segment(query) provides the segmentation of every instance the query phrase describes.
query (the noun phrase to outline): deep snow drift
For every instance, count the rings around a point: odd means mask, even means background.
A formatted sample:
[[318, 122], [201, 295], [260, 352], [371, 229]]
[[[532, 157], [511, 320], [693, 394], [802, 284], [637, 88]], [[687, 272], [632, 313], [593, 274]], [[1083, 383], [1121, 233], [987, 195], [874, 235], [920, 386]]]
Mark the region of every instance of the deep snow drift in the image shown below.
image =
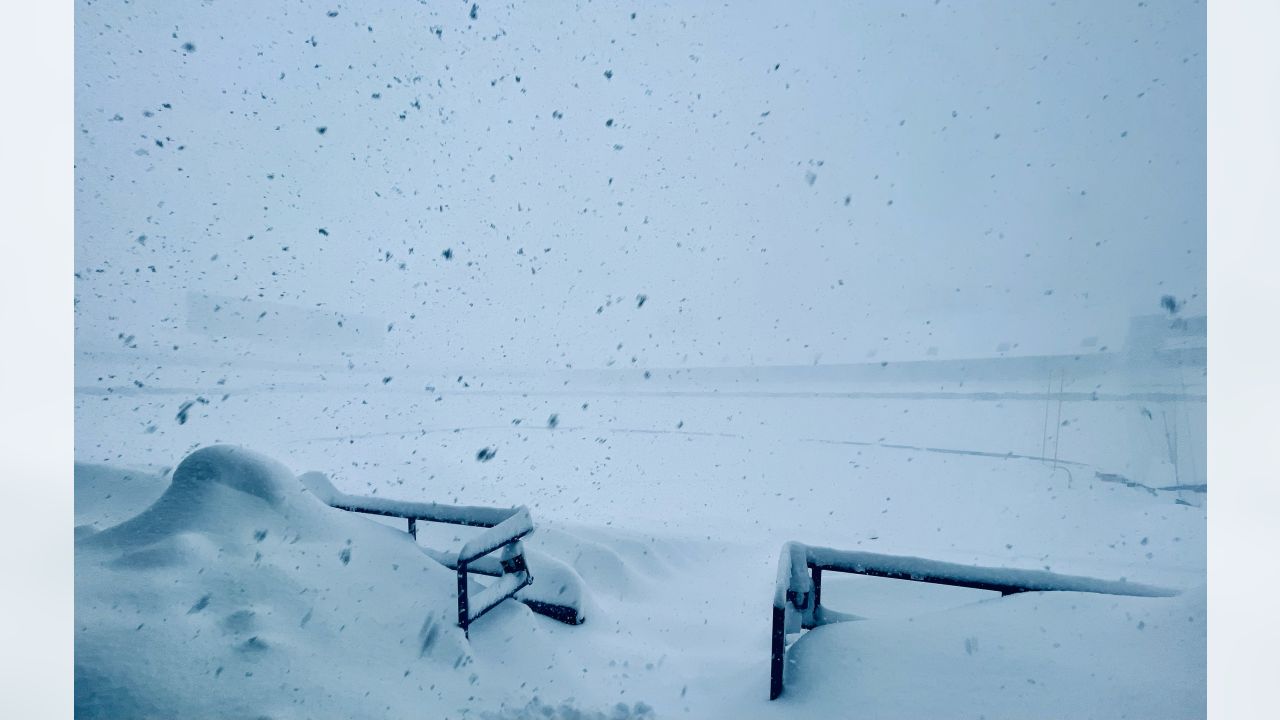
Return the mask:
[[1204, 715], [1205, 631], [1205, 594], [1202, 586], [1174, 599], [1116, 597], [1081, 593], [1026, 593], [902, 619], [825, 625], [802, 637], [791, 650], [786, 701], [796, 707], [796, 717], [934, 718], [975, 717], [1016, 719], [1033, 717], [1154, 719], [1199, 717]]
[[[82, 438], [77, 477], [77, 698], [81, 710], [157, 707], [287, 717], [418, 717], [542, 717], [544, 712], [637, 715], [707, 717], [839, 717], [851, 707], [864, 717], [936, 716], [944, 706], [1003, 718], [1035, 714], [1073, 717], [1203, 715], [1203, 491], [1158, 491], [1096, 479], [1097, 470], [1153, 481], [1128, 466], [1129, 450], [1088, 441], [1147, 405], [1113, 400], [1068, 402], [1065, 415], [1086, 438], [1064, 438], [1070, 471], [1017, 455], [1037, 455], [1040, 431], [1013, 445], [1028, 417], [1038, 421], [1045, 399], [831, 398], [823, 394], [708, 398], [585, 386], [579, 400], [525, 386], [523, 391], [375, 392], [350, 405], [344, 386], [262, 390], [227, 382], [227, 395], [177, 423], [170, 417], [186, 395], [163, 392], [78, 394]], [[527, 547], [581, 577], [594, 600], [587, 624], [570, 628], [508, 601], [475, 624], [468, 644], [454, 624], [453, 575], [425, 551], [457, 549], [469, 529], [421, 524], [419, 548], [397, 524], [327, 508], [310, 497], [290, 469], [236, 452], [223, 465], [162, 467], [201, 436], [268, 446], [293, 468], [325, 470], [341, 491], [403, 500], [531, 506], [538, 526]], [[791, 648], [787, 694], [767, 702], [769, 612], [778, 547], [793, 538], [840, 547], [1165, 584], [1185, 591], [1172, 600], [1071, 595], [1011, 596], [866, 578], [827, 577], [824, 605], [869, 619], [815, 630]], [[338, 407], [359, 434], [317, 438], [312, 419]], [[117, 419], [123, 412], [156, 417], [160, 430], [139, 433]], [[931, 432], [946, 433], [972, 453], [932, 452]], [[1203, 407], [1193, 400], [1150, 404], [1156, 416]], [[97, 443], [155, 465], [122, 464], [93, 450]], [[838, 442], [864, 434], [863, 422], [893, 434], [863, 444]], [[510, 420], [560, 415], [557, 428]], [[984, 419], [958, 434], [947, 426], [963, 417]], [[437, 413], [459, 424], [432, 432]], [[486, 462], [475, 458], [478, 446], [496, 450]]]
[[194, 452], [173, 473], [169, 489], [145, 511], [120, 525], [81, 537], [77, 543], [76, 709], [79, 717], [277, 717], [370, 716], [384, 710], [404, 716], [427, 699], [436, 707], [464, 706], [471, 654], [448, 613], [453, 575], [416, 549], [406, 534], [331, 510], [306, 493], [293, 474], [278, 463], [245, 450], [216, 447]]

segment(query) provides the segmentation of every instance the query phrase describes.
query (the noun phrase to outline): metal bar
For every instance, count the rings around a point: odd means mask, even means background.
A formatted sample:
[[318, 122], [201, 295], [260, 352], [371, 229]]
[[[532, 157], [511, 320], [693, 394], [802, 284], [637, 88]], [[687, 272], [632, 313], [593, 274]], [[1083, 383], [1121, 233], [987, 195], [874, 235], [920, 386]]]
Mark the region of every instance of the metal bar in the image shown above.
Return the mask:
[[520, 506], [511, 516], [494, 526], [468, 540], [459, 551], [459, 560], [469, 562], [494, 551], [532, 532], [533, 528], [532, 520], [526, 508]]
[[[529, 607], [532, 611], [570, 625], [580, 625], [586, 620], [580, 609], [572, 605], [565, 605], [545, 600], [537, 600], [518, 596], [513, 598]], [[467, 566], [468, 573], [499, 578], [507, 572], [498, 558], [488, 555], [469, 562]], [[457, 553], [443, 552], [423, 547], [424, 553], [452, 570], [457, 568]], [[514, 571], [528, 572], [526, 559], [524, 568], [518, 568]]]
[[457, 568], [458, 615], [459, 626], [464, 630], [464, 637], [469, 638], [469, 630], [468, 585], [467, 562], [459, 562]]
[[514, 598], [527, 606], [534, 612], [569, 625], [580, 625], [585, 621], [585, 617], [580, 614], [577, 608], [570, 606], [525, 598]]
[[[520, 539], [535, 530], [528, 509], [523, 506], [509, 509], [410, 502], [374, 497], [356, 497], [338, 491], [323, 473], [306, 473], [301, 478], [305, 487], [325, 504], [345, 511], [406, 519], [408, 532], [416, 543], [418, 520], [487, 528], [466, 543], [457, 554], [427, 551], [428, 555], [457, 570], [458, 623], [468, 638], [470, 625], [483, 614], [531, 583]], [[477, 612], [472, 616], [471, 609], [473, 599], [468, 594], [470, 563], [476, 563], [476, 572], [499, 578], [475, 598]], [[577, 624], [583, 622], [575, 609], [548, 603], [538, 603], [543, 610]], [[502, 556], [497, 559], [484, 557], [502, 548]]]
[[[484, 556], [468, 562], [468, 573], [496, 577], [500, 577], [504, 572], [498, 559], [490, 556]], [[457, 570], [458, 556], [457, 552], [438, 551], [428, 547], [421, 548], [425, 554], [451, 570]]]
[[[873, 568], [850, 569], [840, 568], [827, 568], [835, 571], [861, 575], [961, 587], [999, 592], [1004, 595], [1026, 592], [1027, 588], [1009, 584], [971, 580], [912, 572], [884, 570]], [[814, 569], [820, 573], [819, 568]]]
[[[400, 510], [378, 508], [342, 502], [327, 503], [334, 508], [357, 513], [436, 522], [473, 527], [491, 528], [503, 521], [492, 516], [482, 519], [465, 517], [459, 512], [449, 512], [455, 508], [460, 508], [464, 506], [439, 506], [439, 512], [416, 512], [411, 513]], [[501, 510], [508, 517], [515, 514], [515, 510]], [[484, 510], [495, 511], [491, 507]], [[474, 508], [464, 508], [469, 511]]]
[[1179, 593], [1174, 590], [1130, 582], [1126, 580], [1108, 580], [1083, 576], [1066, 575], [1040, 570], [974, 566], [907, 556], [897, 556], [859, 551], [843, 551], [814, 546], [805, 548], [810, 567], [820, 567], [825, 570], [988, 590], [1009, 594], [1038, 591], [1064, 591], [1152, 597], [1172, 597]]
[[1051, 380], [1052, 382], [1052, 370], [1046, 384], [1045, 407], [1042, 435], [1042, 449], [1040, 455], [1041, 458], [1045, 458], [1047, 446], [1047, 425], [1049, 414], [1049, 409], [1052, 391]]
[[1058, 464], [1058, 456], [1061, 427], [1061, 415], [1063, 399], [1063, 390], [1065, 379], [1065, 371], [1062, 371], [1060, 378], [1060, 384], [1058, 398], [1057, 419], [1055, 429], [1055, 447], [1053, 459], [1053, 469], [1056, 471]]
[[789, 603], [794, 603], [800, 608], [808, 607], [808, 595], [812, 590], [810, 577], [807, 571], [808, 561], [808, 547], [796, 542], [786, 542], [781, 550], [775, 586], [774, 607], [782, 607]]
[[783, 689], [783, 676], [785, 657], [785, 644], [786, 640], [785, 623], [785, 608], [774, 606], [772, 610], [772, 641], [770, 675], [770, 700], [774, 700], [779, 697]]
[[[1169, 597], [1177, 595], [1178, 591], [1119, 580], [1109, 580], [1080, 576], [1063, 575], [1046, 571], [972, 566], [913, 557], [885, 555], [860, 551], [844, 551], [789, 542], [784, 545], [779, 561], [772, 619], [770, 700], [776, 699], [782, 692], [785, 661], [787, 607], [801, 615], [800, 629], [807, 630], [824, 623], [820, 617], [822, 571], [827, 570], [855, 574], [994, 591], [1006, 595], [1028, 592], [1061, 591], [1149, 597]], [[842, 618], [830, 618], [825, 622], [838, 622]]]
[[519, 508], [504, 509], [485, 506], [466, 506], [404, 501], [379, 497], [349, 495], [337, 490], [323, 473], [309, 472], [298, 477], [309, 491], [328, 506], [348, 511], [376, 515], [423, 520], [478, 527], [494, 527], [518, 512]]
[[531, 583], [531, 578], [526, 571], [514, 574], [508, 574], [501, 577], [473, 597], [469, 598], [469, 623], [473, 623], [505, 600], [513, 598], [517, 591]]

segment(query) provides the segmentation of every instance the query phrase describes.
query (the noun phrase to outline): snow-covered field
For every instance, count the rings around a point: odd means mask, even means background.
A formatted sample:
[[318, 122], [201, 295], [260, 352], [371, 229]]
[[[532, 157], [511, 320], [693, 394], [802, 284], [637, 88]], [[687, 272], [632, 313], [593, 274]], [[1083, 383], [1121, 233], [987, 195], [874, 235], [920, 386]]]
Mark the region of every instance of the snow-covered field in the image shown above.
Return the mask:
[[[638, 3], [199, 3], [76, 2], [76, 704], [79, 717], [340, 718], [1198, 718], [1205, 707], [1205, 553], [1204, 12], [1203, 3], [1021, 2]], [[785, 694], [769, 702], [770, 628], [778, 550], [790, 540], [835, 548], [1141, 582], [1180, 590], [1172, 599], [989, 592], [826, 573], [823, 606], [864, 617], [792, 638]], [[525, 542], [537, 592], [558, 582], [580, 591], [586, 623], [570, 627], [505, 601], [465, 635], [456, 625], [456, 576], [424, 551], [454, 551], [477, 530], [424, 524], [415, 545], [403, 523], [325, 507], [298, 477], [320, 471], [345, 495], [530, 509], [537, 530]]]
[[[539, 528], [527, 546], [570, 564], [588, 587], [591, 605], [585, 625], [565, 627], [510, 601], [474, 625], [469, 645], [451, 621], [453, 574], [414, 552], [401, 526], [381, 533], [380, 521], [319, 507], [317, 530], [240, 501], [203, 510], [209, 520], [143, 551], [97, 550], [90, 533], [77, 547], [77, 650], [84, 715], [99, 701], [106, 717], [120, 698], [195, 715], [224, 710], [269, 716], [536, 717], [553, 707], [565, 717], [676, 717], [1198, 717], [1204, 713], [1204, 489], [1152, 490], [1115, 481], [1116, 476], [1154, 488], [1174, 484], [1161, 463], [1135, 464], [1133, 457], [1167, 457], [1165, 430], [1147, 431], [1162, 415], [1203, 439], [1203, 394], [1183, 386], [1130, 401], [1100, 377], [1107, 398], [1064, 401], [1058, 465], [1041, 458], [1059, 411], [1056, 395], [1015, 387], [985, 395], [952, 394], [953, 387], [806, 382], [804, 368], [764, 389], [727, 378], [721, 391], [663, 379], [598, 376], [541, 383], [526, 377], [417, 382], [378, 374], [297, 372], [277, 390], [243, 376], [171, 369], [136, 386], [148, 370], [118, 366], [100, 382], [84, 376], [77, 397], [77, 524], [102, 529], [136, 514], [164, 491], [176, 462], [197, 446], [228, 442], [265, 452], [295, 473], [320, 469], [347, 493], [470, 504], [528, 505]], [[829, 574], [823, 604], [869, 619], [812, 630], [792, 649], [787, 692], [776, 703], [767, 701], [769, 616], [777, 551], [787, 539], [839, 547], [1163, 584], [1185, 591], [1174, 599], [1038, 594], [1018, 596]], [[423, 545], [451, 549], [470, 532], [449, 526], [420, 533]]]

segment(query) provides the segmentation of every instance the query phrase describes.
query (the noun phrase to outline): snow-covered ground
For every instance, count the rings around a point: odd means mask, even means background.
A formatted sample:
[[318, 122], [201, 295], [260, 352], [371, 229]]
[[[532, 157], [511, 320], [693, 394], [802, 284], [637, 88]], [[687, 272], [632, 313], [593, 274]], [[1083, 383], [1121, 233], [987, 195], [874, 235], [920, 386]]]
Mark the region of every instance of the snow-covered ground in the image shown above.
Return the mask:
[[[1021, 2], [641, 3], [198, 3], [78, 1], [76, 17], [76, 704], [81, 717], [461, 718], [1198, 717], [1204, 714], [1205, 453], [1204, 16], [1203, 3]], [[565, 626], [510, 601], [479, 620], [467, 639], [453, 622], [455, 575], [414, 545], [403, 524], [322, 506], [297, 477], [321, 471], [346, 495], [531, 509], [537, 531], [526, 540], [535, 586], [557, 573], [581, 589], [586, 624]], [[866, 619], [817, 628], [794, 642], [784, 696], [768, 701], [771, 604], [779, 550], [787, 542], [1139, 582], [1181, 589], [1176, 598], [990, 593], [827, 573], [823, 605]], [[456, 550], [474, 530], [423, 525], [421, 548]], [[221, 461], [178, 467], [193, 451]]]
[[[753, 389], [727, 378], [722, 390], [621, 374], [539, 384], [530, 378], [451, 378], [451, 387], [349, 371], [276, 376], [278, 389], [234, 375], [174, 370], [135, 385], [149, 370], [119, 366], [77, 392], [77, 524], [103, 529], [138, 512], [165, 490], [176, 462], [197, 446], [228, 442], [265, 452], [295, 473], [320, 469], [345, 491], [404, 499], [530, 507], [539, 528], [526, 545], [571, 565], [588, 587], [591, 605], [585, 625], [566, 627], [510, 601], [474, 625], [469, 645], [449, 620], [453, 575], [415, 552], [400, 525], [319, 507], [323, 530], [297, 530], [293, 518], [238, 504], [206, 509], [210, 520], [142, 551], [98, 550], [90, 533], [78, 546], [77, 645], [85, 702], [146, 702], [199, 714], [218, 708], [282, 717], [365, 716], [538, 717], [542, 710], [664, 717], [974, 717], [1195, 717], [1203, 714], [1205, 503], [1203, 489], [1148, 490], [1173, 484], [1160, 463], [1137, 466], [1131, 458], [1167, 456], [1165, 432], [1146, 429], [1164, 415], [1193, 439], [1205, 405], [1195, 385], [1129, 401], [1103, 377], [1104, 399], [1064, 400], [1056, 471], [1044, 416], [1057, 423], [1057, 396], [1016, 386], [988, 395], [951, 394], [948, 387], [809, 382], [798, 368], [791, 383]], [[869, 620], [814, 630], [792, 648], [787, 692], [776, 703], [767, 701], [769, 620], [777, 551], [789, 539], [830, 546], [1165, 584], [1185, 592], [1174, 599], [1035, 594], [1001, 599], [992, 593], [828, 574], [823, 604]], [[471, 530], [424, 526], [421, 544], [454, 550]], [[423, 652], [423, 634], [438, 626], [439, 641]]]

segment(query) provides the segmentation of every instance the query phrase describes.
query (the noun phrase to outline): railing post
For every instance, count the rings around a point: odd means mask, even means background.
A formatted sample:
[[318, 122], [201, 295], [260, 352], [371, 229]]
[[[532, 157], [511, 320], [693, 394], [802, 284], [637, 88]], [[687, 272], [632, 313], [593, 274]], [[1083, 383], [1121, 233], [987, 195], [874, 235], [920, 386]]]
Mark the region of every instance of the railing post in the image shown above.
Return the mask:
[[458, 608], [458, 619], [460, 627], [464, 630], [464, 637], [469, 638], [469, 608], [467, 563], [460, 561], [457, 566]]
[[417, 522], [416, 518], [408, 518], [408, 532], [416, 541], [417, 537]]
[[774, 605], [772, 612], [772, 636], [770, 680], [770, 700], [775, 700], [783, 692], [783, 675], [785, 659], [786, 630], [785, 623], [785, 609]]
[[814, 621], [818, 622], [817, 614], [821, 599], [822, 567], [811, 566], [811, 576], [814, 589], [813, 593], [814, 595], [813, 605]]

